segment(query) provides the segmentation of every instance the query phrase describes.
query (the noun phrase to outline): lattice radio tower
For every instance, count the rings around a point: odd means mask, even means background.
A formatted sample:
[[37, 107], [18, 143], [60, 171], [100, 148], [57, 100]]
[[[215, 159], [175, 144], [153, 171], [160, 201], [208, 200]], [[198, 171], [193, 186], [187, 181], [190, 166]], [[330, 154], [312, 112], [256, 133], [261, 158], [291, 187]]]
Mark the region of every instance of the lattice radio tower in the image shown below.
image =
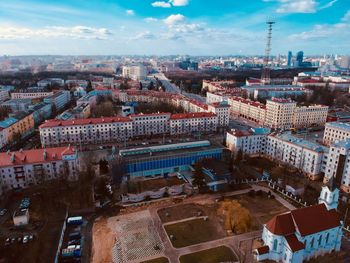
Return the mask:
[[263, 66], [261, 80], [264, 85], [269, 84], [270, 84], [271, 79], [270, 78], [270, 72], [271, 70], [269, 65], [270, 59], [271, 48], [272, 32], [272, 28], [275, 23], [275, 21], [271, 20], [269, 20], [266, 22], [268, 31], [267, 34], [267, 41], [265, 51], [264, 63]]

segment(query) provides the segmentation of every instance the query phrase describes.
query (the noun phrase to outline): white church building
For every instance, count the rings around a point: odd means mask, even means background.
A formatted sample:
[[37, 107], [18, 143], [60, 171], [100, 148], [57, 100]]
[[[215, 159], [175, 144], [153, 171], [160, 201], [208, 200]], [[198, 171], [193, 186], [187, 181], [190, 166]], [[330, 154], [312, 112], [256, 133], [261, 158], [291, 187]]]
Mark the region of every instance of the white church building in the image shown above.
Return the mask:
[[297, 209], [278, 215], [273, 218], [264, 225], [262, 236], [264, 246], [258, 248], [253, 251], [255, 257], [257, 261], [270, 260], [287, 263], [299, 263], [335, 251], [339, 251], [341, 246], [342, 232], [343, 223], [340, 218], [340, 216], [336, 210], [338, 204], [339, 190], [333, 186], [324, 186], [321, 192], [318, 205]]

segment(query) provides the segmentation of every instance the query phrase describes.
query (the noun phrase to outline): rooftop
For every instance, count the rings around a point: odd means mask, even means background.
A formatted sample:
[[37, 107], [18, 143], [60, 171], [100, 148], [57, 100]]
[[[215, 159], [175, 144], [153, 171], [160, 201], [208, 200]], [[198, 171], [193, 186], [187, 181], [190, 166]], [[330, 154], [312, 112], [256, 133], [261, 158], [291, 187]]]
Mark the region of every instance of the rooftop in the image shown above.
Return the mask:
[[299, 138], [292, 135], [288, 132], [286, 133], [279, 134], [275, 135], [272, 135], [286, 142], [289, 142], [300, 147], [308, 149], [313, 151], [320, 152], [328, 152], [329, 149], [326, 147], [315, 142], [310, 141]]
[[209, 112], [197, 112], [193, 113], [183, 113], [175, 114], [171, 115], [171, 119], [185, 119], [198, 118], [202, 118], [215, 117], [216, 115], [215, 113]]
[[327, 127], [336, 128], [345, 130], [350, 131], [350, 123], [336, 122], [329, 122], [324, 125]]
[[5, 167], [17, 165], [33, 164], [54, 161], [62, 160], [62, 156], [75, 154], [75, 147], [67, 147], [49, 148], [43, 149], [45, 148], [38, 149], [26, 150], [22, 150], [14, 152], [4, 152], [0, 153], [0, 167]]
[[[291, 242], [294, 242], [293, 237], [289, 236], [295, 233], [297, 230], [301, 236], [306, 236], [320, 232], [330, 229], [338, 227], [341, 225], [340, 218], [339, 214], [333, 209], [328, 211], [324, 204], [320, 204], [316, 205], [298, 209], [276, 216], [266, 223], [266, 228], [272, 233], [277, 235], [288, 236]], [[293, 244], [298, 246], [301, 244]]]
[[79, 119], [62, 121], [60, 120], [46, 120], [43, 124], [38, 127], [41, 128], [46, 128], [62, 126], [71, 126], [80, 125], [99, 124], [104, 123], [123, 122], [127, 122], [131, 121], [131, 119], [126, 117], [107, 117], [103, 118], [95, 118]]

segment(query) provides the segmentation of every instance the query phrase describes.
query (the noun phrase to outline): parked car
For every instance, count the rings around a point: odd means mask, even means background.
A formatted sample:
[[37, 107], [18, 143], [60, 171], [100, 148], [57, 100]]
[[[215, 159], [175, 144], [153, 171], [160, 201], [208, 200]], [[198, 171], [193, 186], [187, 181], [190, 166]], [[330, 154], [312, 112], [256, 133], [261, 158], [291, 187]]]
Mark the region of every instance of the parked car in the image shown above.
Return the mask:
[[5, 242], [5, 246], [7, 246], [11, 244], [11, 239], [10, 238], [6, 238]]
[[28, 243], [29, 240], [29, 236], [25, 235], [23, 238], [22, 243], [23, 241], [23, 245], [24, 244]]
[[0, 216], [4, 216], [6, 214], [7, 210], [5, 209], [1, 209], [0, 212]]
[[22, 241], [22, 237], [18, 237], [17, 239], [18, 243], [21, 243]]

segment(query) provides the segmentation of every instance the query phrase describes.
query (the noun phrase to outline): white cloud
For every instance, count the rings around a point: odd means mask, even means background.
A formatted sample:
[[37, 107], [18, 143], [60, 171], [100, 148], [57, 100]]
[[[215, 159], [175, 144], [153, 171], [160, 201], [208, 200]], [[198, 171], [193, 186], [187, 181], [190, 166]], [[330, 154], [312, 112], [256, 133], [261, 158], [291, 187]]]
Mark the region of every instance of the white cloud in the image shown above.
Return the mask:
[[332, 7], [337, 1], [338, 3], [338, 0], [333, 0], [324, 5], [319, 8], [320, 10]]
[[278, 0], [281, 4], [277, 10], [275, 11], [278, 13], [312, 13], [316, 12], [316, 8], [317, 4], [314, 0]]
[[185, 21], [185, 16], [184, 16], [181, 14], [173, 14], [167, 17], [167, 18], [163, 20], [166, 25], [170, 26], [181, 23]]
[[130, 10], [126, 10], [126, 14], [130, 16], [136, 15], [135, 14], [134, 10], [128, 9]]
[[174, 6], [187, 6], [189, 4], [189, 0], [170, 0], [169, 2]]
[[146, 18], [143, 20], [149, 23], [152, 22], [156, 22], [159, 20], [157, 18], [149, 17], [147, 18]]
[[142, 39], [151, 40], [156, 39], [156, 36], [152, 33], [149, 31], [144, 31], [146, 32], [142, 32], [136, 35], [135, 37], [131, 38], [131, 40], [137, 40]]
[[343, 17], [342, 20], [344, 22], [350, 21], [350, 10], [349, 9]]
[[328, 39], [335, 39], [339, 40], [342, 38], [346, 37], [350, 37], [350, 25], [346, 23], [338, 23], [336, 24], [329, 25], [329, 24], [320, 25], [316, 25], [312, 30], [303, 32], [289, 36], [289, 39], [298, 41], [303, 40], [313, 41], [317, 40]]
[[0, 39], [19, 39], [42, 38], [49, 38], [64, 37], [78, 39], [97, 39], [101, 40], [103, 39], [107, 39], [108, 35], [112, 34], [108, 29], [104, 28], [98, 28], [82, 26], [66, 27], [57, 26], [47, 27], [36, 29], [29, 28], [25, 27], [12, 26], [4, 25], [0, 25]]
[[169, 8], [171, 7], [171, 4], [169, 2], [159, 1], [155, 1], [157, 2], [153, 2], [151, 5], [154, 7]]

